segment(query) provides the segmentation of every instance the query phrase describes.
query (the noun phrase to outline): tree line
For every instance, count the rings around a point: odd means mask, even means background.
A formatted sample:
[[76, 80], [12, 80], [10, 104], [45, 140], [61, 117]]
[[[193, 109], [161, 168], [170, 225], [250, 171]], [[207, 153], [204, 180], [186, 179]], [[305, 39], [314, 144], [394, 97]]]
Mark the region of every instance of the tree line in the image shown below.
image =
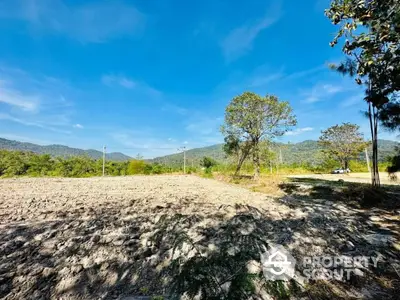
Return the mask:
[[[238, 175], [244, 164], [252, 161], [255, 181], [259, 178], [261, 169], [267, 170], [277, 167], [290, 167], [277, 163], [279, 154], [273, 147], [273, 139], [282, 135], [296, 125], [296, 118], [288, 102], [280, 101], [277, 97], [268, 95], [264, 97], [250, 92], [246, 92], [233, 99], [226, 109], [225, 116], [225, 122], [221, 129], [225, 137], [224, 151], [233, 161], [236, 165], [234, 174]], [[370, 144], [363, 136], [358, 125], [349, 123], [344, 123], [340, 125], [335, 125], [321, 132], [319, 143], [323, 148], [323, 161], [319, 166], [313, 166], [302, 163], [301, 167], [311, 172], [329, 172], [338, 167], [347, 170], [350, 166], [350, 162], [359, 159], [360, 155]], [[363, 168], [358, 164], [353, 163], [357, 171], [368, 171], [367, 167]], [[292, 168], [297, 169], [293, 164]]]
[[[84, 156], [72, 156], [67, 158], [59, 157], [53, 157], [47, 154], [37, 154], [32, 152], [0, 150], [0, 176], [4, 177], [25, 176], [48, 176], [71, 177], [83, 177], [102, 176], [103, 162], [99, 159], [94, 159]], [[108, 176], [118, 176], [142, 174], [156, 174], [176, 172], [180, 171], [179, 167], [166, 166], [156, 163], [149, 163], [140, 159], [134, 159], [126, 162], [112, 161], [106, 161], [105, 166], [105, 174]]]

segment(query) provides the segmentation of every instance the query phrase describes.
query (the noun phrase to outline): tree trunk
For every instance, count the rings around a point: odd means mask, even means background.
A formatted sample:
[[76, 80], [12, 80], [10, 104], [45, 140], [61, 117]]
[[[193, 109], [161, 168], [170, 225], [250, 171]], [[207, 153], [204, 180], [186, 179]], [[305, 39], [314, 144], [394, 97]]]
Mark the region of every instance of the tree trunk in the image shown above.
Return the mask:
[[255, 150], [253, 154], [254, 171], [254, 175], [253, 179], [256, 180], [258, 180], [260, 176], [260, 165], [259, 152]]
[[248, 154], [247, 150], [246, 152], [242, 152], [240, 156], [239, 157], [238, 163], [234, 174], [236, 176], [238, 175], [244, 162], [248, 155]]
[[372, 168], [371, 172], [372, 186], [375, 187], [380, 187], [379, 169], [378, 166], [378, 112], [377, 108], [372, 105], [373, 104], [369, 102], [368, 117], [369, 115], [370, 126], [372, 141]]

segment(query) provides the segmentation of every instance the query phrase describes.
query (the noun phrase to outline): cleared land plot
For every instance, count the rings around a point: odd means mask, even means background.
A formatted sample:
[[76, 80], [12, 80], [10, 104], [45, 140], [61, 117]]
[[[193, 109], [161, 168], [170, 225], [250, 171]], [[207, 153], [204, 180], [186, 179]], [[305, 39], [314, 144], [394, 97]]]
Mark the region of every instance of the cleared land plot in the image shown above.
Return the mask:
[[[371, 183], [371, 177], [370, 173], [351, 173], [349, 174], [318, 174], [296, 175], [292, 175], [287, 178], [309, 178], [325, 180], [334, 181], [341, 179], [348, 182], [363, 183]], [[380, 179], [382, 184], [396, 185], [400, 185], [400, 174], [397, 174], [398, 179], [395, 181], [391, 180], [386, 172], [380, 172]]]
[[[361, 297], [396, 299], [400, 279], [396, 273], [400, 268], [398, 211], [377, 209], [362, 210], [329, 198], [329, 193], [312, 193], [321, 189], [311, 183], [294, 184], [284, 197], [276, 198], [212, 180], [189, 176], [138, 176], [128, 177], [74, 179], [48, 178], [29, 178], [0, 180], [0, 299], [121, 299], [135, 295], [164, 295], [172, 288], [199, 291], [206, 285], [210, 296], [225, 295], [232, 299], [238, 294], [244, 300], [248, 292], [256, 293], [260, 299], [268, 299], [268, 293], [278, 299], [282, 292], [280, 285], [264, 283], [258, 253], [266, 246], [276, 243], [286, 246], [299, 262], [306, 255], [354, 255], [380, 256], [379, 268], [360, 268], [350, 281], [318, 281], [308, 284], [306, 292], [300, 285], [289, 292], [300, 297], [320, 298], [324, 295], [345, 299]], [[248, 272], [253, 274], [255, 289], [248, 290]], [[215, 284], [215, 280], [226, 288], [221, 291]], [[302, 264], [297, 264], [297, 272], [302, 271]]]

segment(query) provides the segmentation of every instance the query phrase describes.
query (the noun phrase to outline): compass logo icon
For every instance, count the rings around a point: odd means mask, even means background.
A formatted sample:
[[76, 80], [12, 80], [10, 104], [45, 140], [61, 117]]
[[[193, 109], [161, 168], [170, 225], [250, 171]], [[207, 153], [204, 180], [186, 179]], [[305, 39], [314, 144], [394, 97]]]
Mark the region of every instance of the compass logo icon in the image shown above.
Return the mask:
[[287, 281], [294, 277], [296, 260], [282, 245], [274, 245], [266, 252], [261, 254], [261, 259], [263, 270], [264, 275], [267, 280], [282, 280]]

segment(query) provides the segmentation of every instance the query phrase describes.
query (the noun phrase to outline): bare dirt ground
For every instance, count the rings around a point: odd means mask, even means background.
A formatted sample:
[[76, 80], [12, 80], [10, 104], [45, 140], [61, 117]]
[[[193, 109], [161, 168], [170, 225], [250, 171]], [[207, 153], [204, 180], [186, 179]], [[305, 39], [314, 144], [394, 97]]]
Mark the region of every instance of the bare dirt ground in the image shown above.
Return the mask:
[[[371, 177], [370, 173], [351, 173], [349, 174], [318, 174], [296, 175], [287, 176], [290, 178], [309, 178], [327, 180], [332, 181], [336, 181], [340, 179], [347, 182], [364, 183], [371, 183]], [[387, 172], [380, 172], [380, 179], [382, 184], [391, 185], [400, 185], [400, 174], [396, 174], [398, 179], [395, 181], [390, 179]]]
[[[363, 210], [329, 198], [314, 185], [306, 183], [291, 186], [283, 197], [273, 197], [213, 180], [190, 176], [138, 176], [126, 177], [76, 179], [56, 178], [25, 178], [0, 180], [0, 299], [137, 299], [136, 296], [177, 294], [200, 295], [205, 299], [293, 299], [397, 299], [400, 282], [399, 211], [378, 209]], [[305, 281], [299, 276], [296, 284], [285, 284], [265, 282], [259, 260], [260, 251], [274, 243], [286, 246], [299, 262], [306, 255], [379, 256], [379, 266], [358, 267], [349, 281], [325, 280]], [[304, 267], [299, 263], [295, 269], [299, 275]]]

